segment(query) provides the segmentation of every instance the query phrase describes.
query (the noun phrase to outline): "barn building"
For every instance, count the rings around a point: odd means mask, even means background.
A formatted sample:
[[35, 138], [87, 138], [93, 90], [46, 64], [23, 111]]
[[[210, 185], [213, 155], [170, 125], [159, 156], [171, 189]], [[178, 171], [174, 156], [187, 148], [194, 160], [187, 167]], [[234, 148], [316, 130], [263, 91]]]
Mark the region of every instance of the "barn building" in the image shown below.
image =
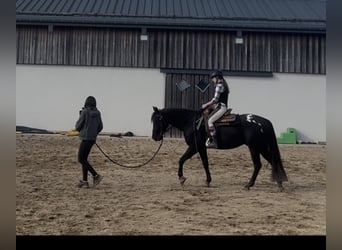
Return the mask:
[[[152, 125], [150, 119], [152, 112], [152, 106], [197, 109], [212, 97], [214, 91], [207, 75], [214, 69], [221, 69], [230, 87], [229, 105], [235, 113], [253, 113], [267, 117], [273, 122], [277, 135], [290, 127], [296, 129], [298, 140], [313, 142], [326, 141], [326, 1], [319, 0], [129, 0], [16, 0], [16, 124], [51, 130], [69, 130], [73, 128], [79, 111], [88, 95], [96, 96], [104, 121], [104, 132], [123, 132], [130, 131], [139, 136], [151, 136]], [[178, 137], [182, 134], [174, 128], [167, 136]]]

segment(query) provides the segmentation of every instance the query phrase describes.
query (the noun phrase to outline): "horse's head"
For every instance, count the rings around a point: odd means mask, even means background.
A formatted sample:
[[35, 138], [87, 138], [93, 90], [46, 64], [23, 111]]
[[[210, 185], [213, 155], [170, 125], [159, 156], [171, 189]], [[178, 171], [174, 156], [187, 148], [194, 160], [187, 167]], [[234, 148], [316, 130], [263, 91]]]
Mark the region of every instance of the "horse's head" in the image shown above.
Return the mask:
[[164, 134], [166, 131], [168, 127], [168, 123], [164, 120], [162, 115], [158, 108], [157, 107], [153, 107], [154, 112], [153, 113], [151, 119], [151, 120], [153, 124], [152, 137], [155, 141], [159, 141], [163, 139]]

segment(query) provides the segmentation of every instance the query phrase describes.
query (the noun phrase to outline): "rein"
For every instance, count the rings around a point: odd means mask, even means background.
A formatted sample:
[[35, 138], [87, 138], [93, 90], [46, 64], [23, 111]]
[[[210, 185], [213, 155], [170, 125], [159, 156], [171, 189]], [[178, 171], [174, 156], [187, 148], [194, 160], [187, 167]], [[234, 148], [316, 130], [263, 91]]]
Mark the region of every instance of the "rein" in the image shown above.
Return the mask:
[[[197, 117], [194, 118], [193, 123], [194, 135], [194, 139], [197, 153], [198, 152], [199, 152], [198, 148], [197, 135], [197, 131], [200, 127], [203, 120], [203, 115], [198, 119], [195, 118]], [[198, 122], [197, 127], [196, 124], [197, 120]]]
[[127, 168], [138, 168], [143, 166], [147, 164], [151, 161], [152, 161], [159, 151], [163, 143], [163, 139], [161, 139], [161, 142], [158, 148], [151, 158], [145, 162], [141, 164], [130, 166], [119, 163], [116, 161], [110, 158], [101, 148], [95, 141], [95, 143], [98, 148], [102, 153], [105, 157], [113, 163], [119, 166]]

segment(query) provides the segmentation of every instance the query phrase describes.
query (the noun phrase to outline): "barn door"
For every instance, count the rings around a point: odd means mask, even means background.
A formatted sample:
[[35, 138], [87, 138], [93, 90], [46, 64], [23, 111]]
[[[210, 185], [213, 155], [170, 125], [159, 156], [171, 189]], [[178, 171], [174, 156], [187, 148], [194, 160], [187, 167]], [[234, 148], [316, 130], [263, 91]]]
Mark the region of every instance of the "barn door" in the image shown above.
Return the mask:
[[[165, 108], [181, 108], [197, 110], [200, 109], [202, 104], [210, 100], [214, 94], [214, 90], [211, 84], [209, 84], [209, 79], [208, 75], [182, 74], [166, 73], [165, 94]], [[184, 137], [181, 131], [175, 128], [173, 128], [164, 136], [176, 138], [179, 137]]]

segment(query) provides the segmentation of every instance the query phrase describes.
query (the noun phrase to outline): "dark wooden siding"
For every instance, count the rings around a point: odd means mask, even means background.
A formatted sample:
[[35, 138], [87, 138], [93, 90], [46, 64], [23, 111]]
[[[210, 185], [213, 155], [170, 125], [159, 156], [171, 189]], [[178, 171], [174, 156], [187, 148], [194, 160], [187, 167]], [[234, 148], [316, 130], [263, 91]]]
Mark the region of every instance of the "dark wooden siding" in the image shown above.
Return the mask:
[[[201, 109], [201, 105], [211, 99], [214, 94], [214, 89], [211, 85], [203, 94], [195, 85], [201, 80], [209, 82], [209, 77], [206, 75], [182, 74], [166, 74], [165, 89], [165, 108], [183, 108], [197, 110]], [[181, 131], [176, 128], [172, 128], [164, 135], [167, 137], [182, 137], [183, 135]], [[182, 91], [179, 90], [176, 84], [182, 81], [183, 79], [190, 84], [190, 87]]]
[[49, 32], [46, 26], [17, 26], [17, 64], [26, 64], [65, 65], [91, 66], [162, 68], [199, 69], [220, 69], [236, 71], [265, 71], [291, 73], [303, 73], [326, 74], [326, 64], [325, 35], [319, 34], [296, 34], [243, 32], [244, 42], [243, 46], [234, 44], [236, 32], [215, 32], [168, 30], [148, 30], [149, 41], [140, 41], [140, 30], [130, 29], [98, 28], [67, 27], [59, 26], [54, 27], [52, 32]]

